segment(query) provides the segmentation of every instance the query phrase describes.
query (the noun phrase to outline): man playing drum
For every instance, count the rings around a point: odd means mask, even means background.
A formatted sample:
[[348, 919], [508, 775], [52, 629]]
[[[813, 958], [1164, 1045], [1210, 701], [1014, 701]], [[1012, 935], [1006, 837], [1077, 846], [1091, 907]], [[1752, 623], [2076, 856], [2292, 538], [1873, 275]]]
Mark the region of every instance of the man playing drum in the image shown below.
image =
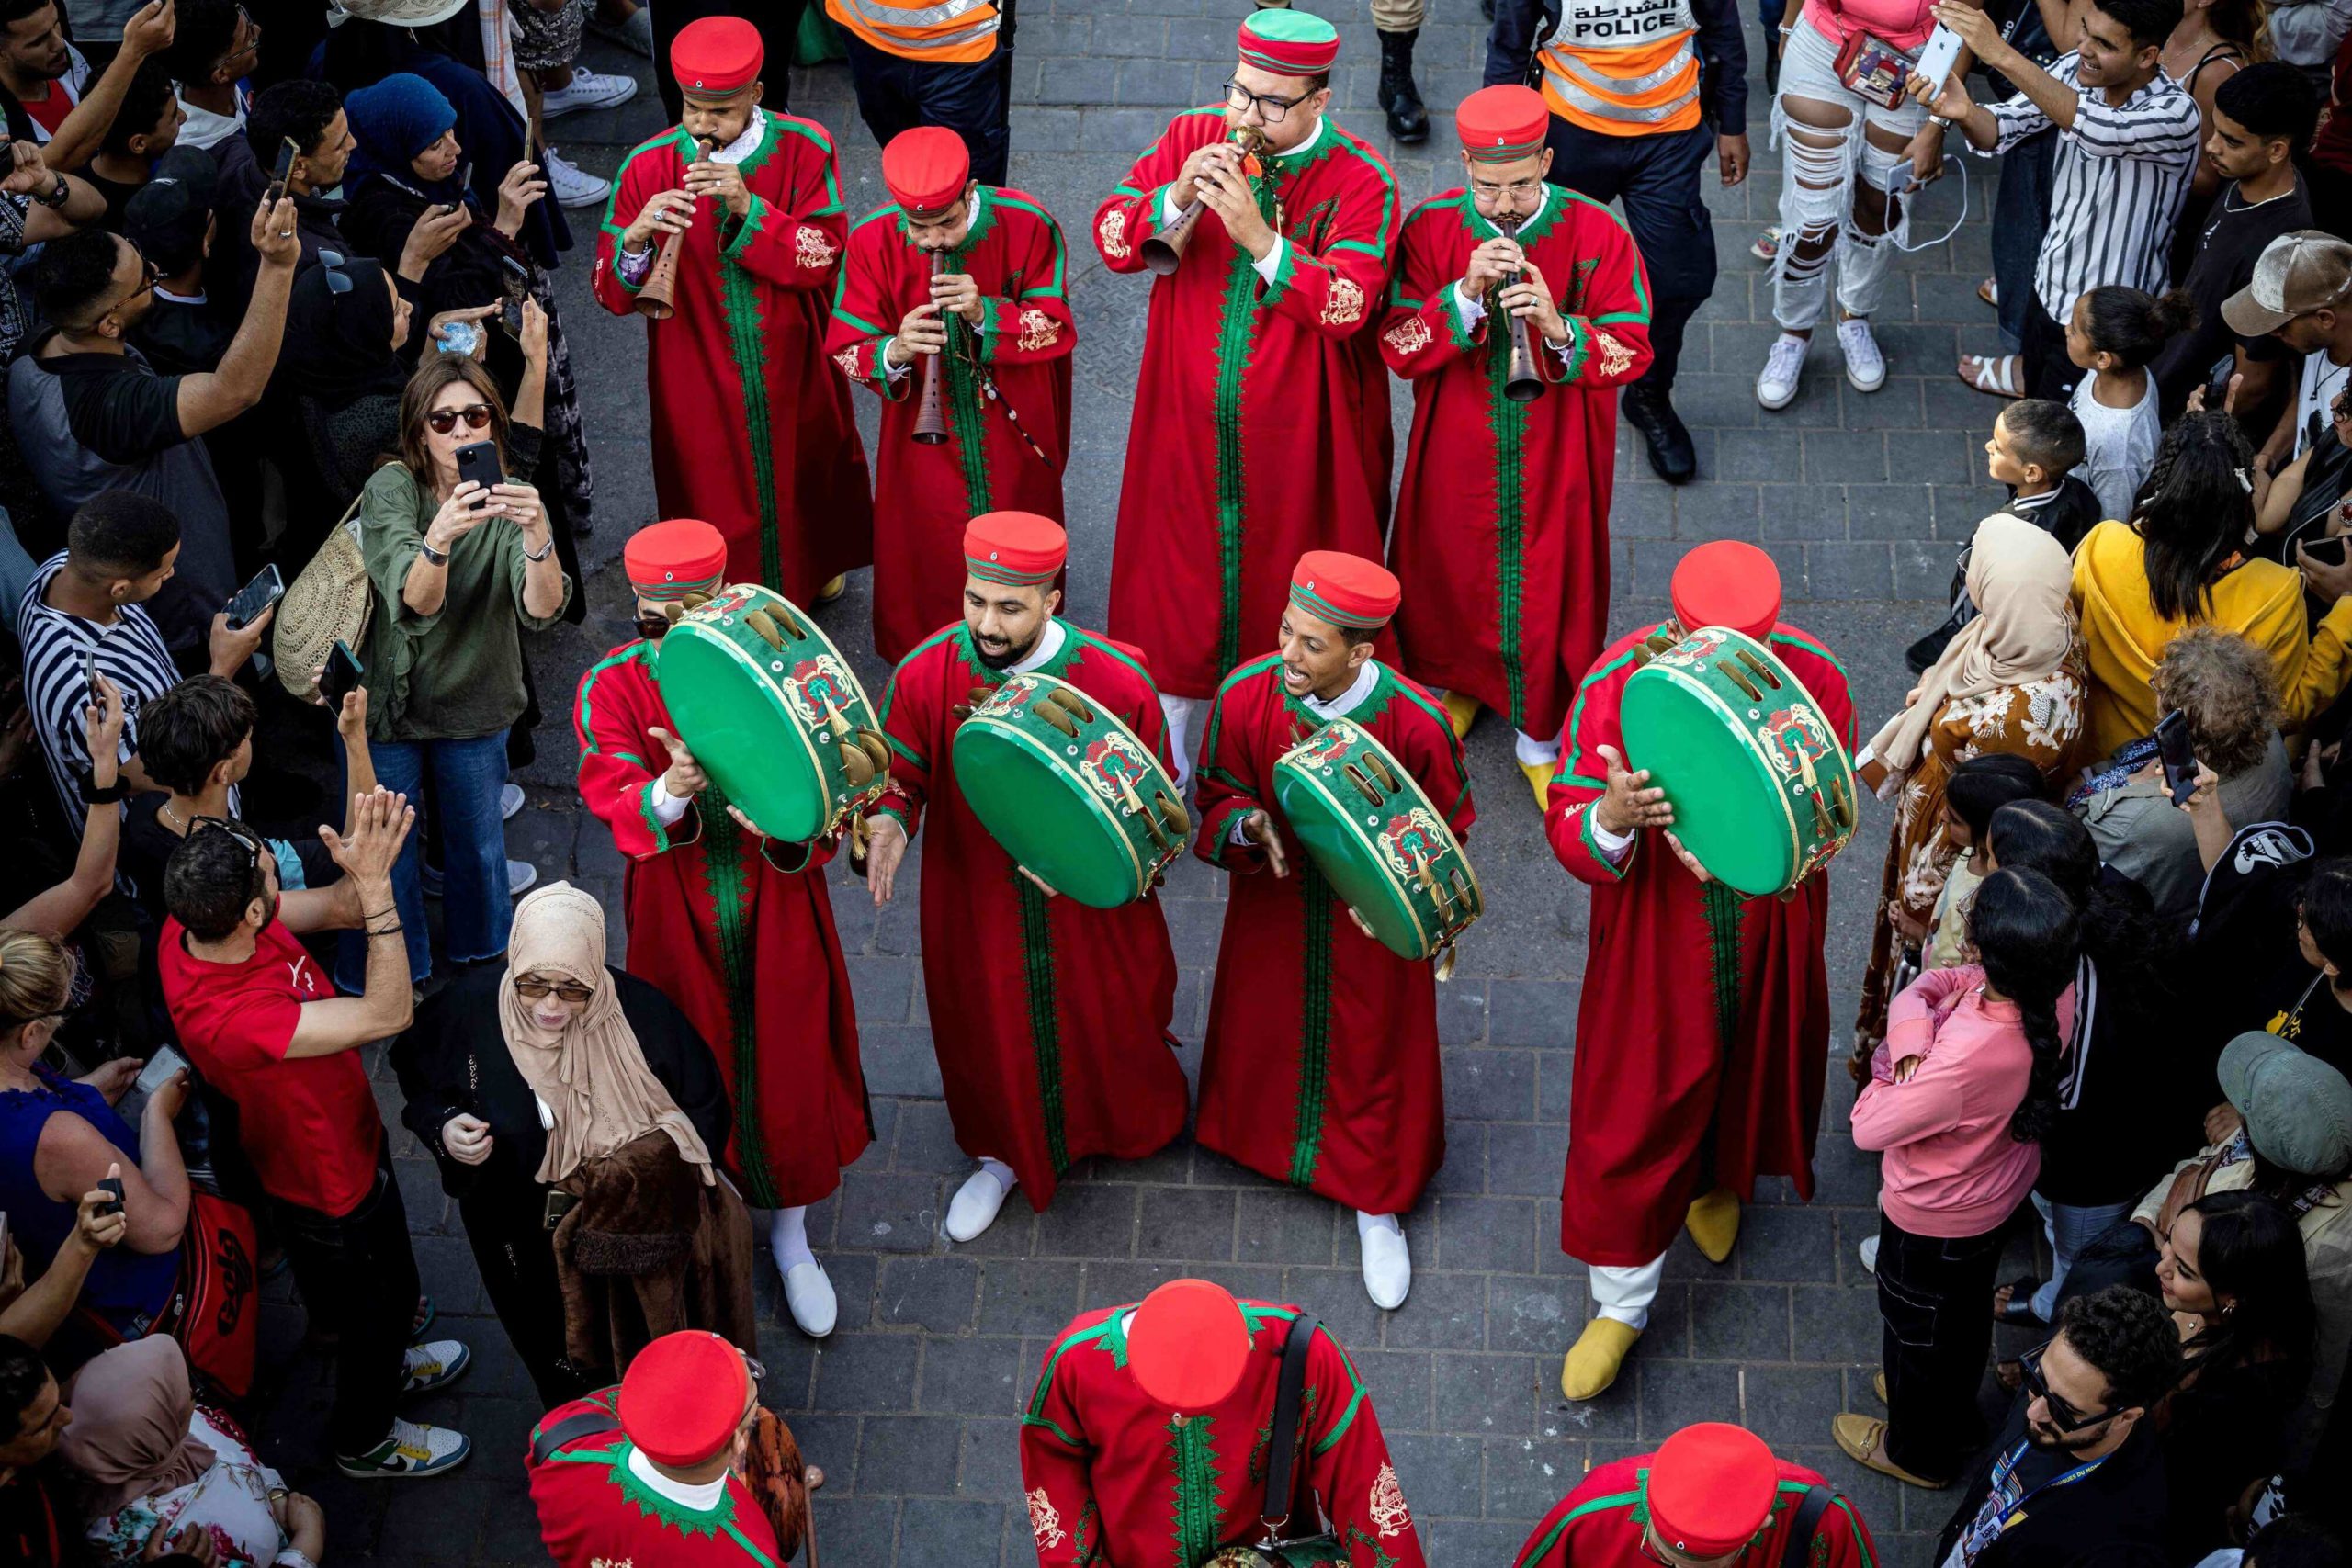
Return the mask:
[[893, 203], [862, 218], [851, 232], [826, 347], [846, 376], [886, 399], [876, 456], [875, 641], [881, 657], [894, 664], [959, 609], [964, 578], [958, 549], [966, 520], [996, 510], [1015, 509], [1061, 518], [1075, 331], [1065, 292], [1065, 253], [1059, 226], [1033, 196], [973, 181], [964, 141], [950, 129], [926, 125], [899, 134], [883, 150], [882, 175]]
[[1327, 723], [1345, 716], [1402, 762], [1458, 838], [1475, 818], [1463, 754], [1436, 700], [1374, 658], [1374, 639], [1400, 603], [1398, 580], [1375, 563], [1336, 552], [1314, 551], [1299, 558], [1278, 630], [1279, 650], [1240, 666], [1225, 682], [1211, 710], [1203, 750], [1196, 854], [1233, 874], [1202, 1066], [1197, 1136], [1202, 1145], [1272, 1178], [1326, 1195], [1356, 1210], [1365, 1288], [1381, 1309], [1398, 1307], [1411, 1286], [1410, 1259], [1397, 1216], [1411, 1208], [1443, 1158], [1444, 1129], [1433, 972], [1430, 963], [1401, 958], [1371, 937], [1306, 855], [1275, 800], [1274, 762]]
[[716, 1055], [735, 1111], [726, 1163], [747, 1205], [771, 1210], [770, 1245], [795, 1322], [814, 1337], [831, 1333], [837, 1316], [835, 1292], [805, 1237], [805, 1209], [839, 1187], [841, 1168], [854, 1162], [872, 1139], [853, 996], [822, 870], [834, 850], [831, 843], [788, 844], [763, 837], [716, 790], [675, 731], [653, 674], [669, 608], [689, 594], [716, 592], [727, 565], [727, 543], [714, 526], [694, 519], [651, 524], [628, 540], [623, 558], [635, 595], [639, 638], [614, 649], [582, 676], [574, 714], [581, 751], [579, 786], [588, 808], [605, 822], [628, 864], [624, 887], [629, 972], [657, 986], [684, 1011]]
[[1521, 85], [1487, 86], [1464, 99], [1454, 116], [1468, 185], [1425, 201], [1407, 219], [1397, 251], [1397, 282], [1379, 343], [1388, 366], [1413, 385], [1415, 402], [1390, 560], [1417, 589], [1396, 622], [1404, 669], [1442, 695], [1457, 736], [1465, 735], [1481, 702], [1497, 709], [1517, 730], [1516, 756], [1542, 809], [1556, 766], [1559, 733], [1577, 683], [1606, 640], [1609, 530], [1617, 415], [1615, 389], [1638, 378], [1649, 366], [1647, 275], [1630, 234], [1608, 208], [1544, 180], [1555, 154], [1544, 145], [1549, 116], [1542, 96]]
[[1801, 682], [1841, 745], [1854, 746], [1852, 705], [1842, 668], [1815, 637], [1780, 622], [1781, 585], [1772, 559], [1754, 545], [1721, 540], [1690, 550], [1669, 581], [1674, 619], [1631, 633], [1605, 650], [1579, 690], [1547, 817], [1548, 839], [1563, 865], [1593, 888], [1589, 949], [1577, 1024], [1562, 1218], [1563, 1250], [1587, 1263], [1597, 1313], [1566, 1359], [1561, 1387], [1569, 1399], [1590, 1399], [1610, 1385], [1645, 1323], [1675, 1232], [1686, 1224], [1706, 1258], [1725, 1261], [1736, 1239], [1740, 1203], [1759, 1176], [1786, 1175], [1810, 1198], [1814, 1141], [1822, 1102], [1829, 1024], [1823, 940], [1829, 903], [1825, 872], [1809, 877], [1787, 897], [1746, 897], [1707, 876], [1673, 834], [1674, 814], [1646, 770], [1627, 772], [1619, 721], [1623, 692], [1654, 635], [1675, 640], [1700, 626], [1726, 626], [1765, 644]]
[[[981, 1162], [950, 1203], [943, 1227], [950, 1241], [968, 1242], [987, 1229], [1016, 1183], [1042, 1212], [1069, 1164], [1091, 1155], [1136, 1159], [1160, 1149], [1183, 1128], [1188, 1089], [1169, 1034], [1177, 970], [1163, 912], [1156, 896], [1104, 910], [1078, 905], [1018, 869], [963, 797], [949, 758], [961, 718], [1013, 675], [1035, 671], [1059, 678], [1123, 722], [1168, 766], [1165, 725], [1151, 679], [1138, 653], [1056, 617], [1068, 541], [1060, 525], [1032, 513], [997, 513], [973, 519], [964, 533], [964, 618], [925, 640], [896, 669], [880, 716], [893, 753], [890, 788], [873, 815], [866, 873], [876, 904], [888, 903], [910, 840], [930, 811], [920, 891], [922, 953], [934, 1047], [957, 1144]], [[1036, 808], [1082, 810], [1080, 801], [1041, 795]]]

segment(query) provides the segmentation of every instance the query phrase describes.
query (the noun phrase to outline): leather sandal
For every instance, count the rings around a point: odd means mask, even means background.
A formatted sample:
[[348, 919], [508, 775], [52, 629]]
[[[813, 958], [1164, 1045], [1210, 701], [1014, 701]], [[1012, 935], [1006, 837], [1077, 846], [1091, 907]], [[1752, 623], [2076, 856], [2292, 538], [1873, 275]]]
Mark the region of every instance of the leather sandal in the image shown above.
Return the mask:
[[1992, 1314], [1995, 1323], [2012, 1327], [2030, 1328], [2044, 1326], [2044, 1320], [2032, 1311], [2032, 1300], [2044, 1282], [2028, 1275], [2010, 1281], [2007, 1287], [2010, 1293], [2007, 1303], [1994, 1307]]

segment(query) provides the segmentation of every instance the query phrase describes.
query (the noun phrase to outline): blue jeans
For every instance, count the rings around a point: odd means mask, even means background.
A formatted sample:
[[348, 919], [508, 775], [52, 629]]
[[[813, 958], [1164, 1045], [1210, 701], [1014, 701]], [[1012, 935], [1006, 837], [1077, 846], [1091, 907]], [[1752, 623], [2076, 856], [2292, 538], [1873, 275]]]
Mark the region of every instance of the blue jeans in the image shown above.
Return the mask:
[[[372, 743], [371, 751], [379, 781], [384, 787], [406, 794], [421, 814], [391, 871], [413, 982], [422, 984], [433, 968], [422, 881], [424, 782], [429, 768], [435, 787], [444, 860], [444, 941], [448, 958], [457, 964], [492, 958], [505, 951], [512, 919], [501, 798], [508, 772], [506, 731], [473, 739]], [[365, 938], [346, 932], [339, 942], [336, 983], [347, 994], [360, 990], [365, 975]]]
[[1993, 209], [1991, 252], [1997, 293], [1997, 321], [2006, 343], [2014, 350], [2021, 344], [2029, 306], [2033, 299], [2034, 276], [2052, 196], [2057, 131], [2049, 129], [2022, 141], [2003, 157]]
[[2060, 1292], [2075, 1259], [2089, 1243], [2132, 1213], [2136, 1204], [2131, 1201], [2102, 1205], [2075, 1206], [2051, 1203], [2038, 1192], [2031, 1194], [2031, 1202], [2041, 1217], [2053, 1257], [2052, 1275], [2036, 1292], [2031, 1303], [2036, 1315], [2047, 1323], [2053, 1319]]

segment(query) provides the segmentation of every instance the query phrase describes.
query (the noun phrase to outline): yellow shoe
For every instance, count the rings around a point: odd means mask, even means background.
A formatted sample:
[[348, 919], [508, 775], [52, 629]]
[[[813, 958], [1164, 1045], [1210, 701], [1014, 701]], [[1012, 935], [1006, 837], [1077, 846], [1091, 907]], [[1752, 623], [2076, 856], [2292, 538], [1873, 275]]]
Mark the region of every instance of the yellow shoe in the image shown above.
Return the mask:
[[846, 589], [846, 574], [840, 574], [828, 581], [820, 589], [816, 600], [818, 606], [829, 604], [840, 598]]
[[1476, 699], [1460, 692], [1449, 691], [1442, 700], [1454, 738], [1459, 740], [1466, 737], [1481, 706]]
[[1872, 1389], [1882, 1404], [1891, 1404], [1885, 1372], [1882, 1370], [1874, 1373], [1872, 1382]]
[[1548, 790], [1558, 771], [1558, 764], [1555, 761], [1534, 764], [1519, 762], [1520, 770], [1532, 786], [1539, 812], [1548, 811]]
[[1740, 1214], [1739, 1201], [1726, 1188], [1717, 1187], [1692, 1201], [1686, 1215], [1686, 1226], [1699, 1250], [1711, 1263], [1721, 1264], [1728, 1259], [1737, 1240]]
[[1614, 1319], [1596, 1316], [1587, 1324], [1578, 1339], [1566, 1355], [1560, 1382], [1564, 1395], [1574, 1402], [1594, 1398], [1613, 1384], [1631, 1348], [1642, 1332]]
[[1951, 1483], [1928, 1480], [1905, 1470], [1886, 1456], [1883, 1449], [1889, 1424], [1884, 1420], [1843, 1412], [1833, 1419], [1833, 1436], [1838, 1447], [1857, 1462], [1909, 1485], [1933, 1490], [1944, 1489]]

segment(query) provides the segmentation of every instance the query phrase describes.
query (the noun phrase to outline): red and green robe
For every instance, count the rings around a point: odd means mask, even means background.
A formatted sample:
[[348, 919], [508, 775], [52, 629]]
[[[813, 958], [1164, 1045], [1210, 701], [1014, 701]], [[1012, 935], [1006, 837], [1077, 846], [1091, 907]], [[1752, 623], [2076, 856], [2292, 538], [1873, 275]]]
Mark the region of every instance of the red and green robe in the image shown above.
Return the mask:
[[871, 388], [885, 399], [876, 467], [874, 640], [883, 660], [895, 663], [940, 625], [960, 615], [964, 581], [961, 535], [969, 518], [998, 510], [1017, 510], [1062, 520], [1075, 329], [1065, 290], [1066, 257], [1060, 228], [1035, 197], [1020, 191], [978, 186], [965, 241], [946, 254], [945, 271], [971, 276], [982, 294], [984, 320], [976, 331], [960, 315], [945, 314], [949, 341], [940, 401], [949, 432], [944, 445], [916, 444], [922, 358], [893, 378], [886, 370], [882, 353], [907, 313], [928, 299], [933, 258], [910, 240], [901, 210], [893, 205], [866, 215], [851, 231], [825, 347], [849, 379]]
[[[647, 324], [650, 421], [658, 515], [707, 519], [728, 540], [729, 581], [759, 581], [806, 606], [831, 578], [871, 560], [871, 508], [865, 461], [847, 388], [824, 356], [828, 315], [848, 225], [831, 140], [814, 121], [762, 109], [758, 144], [738, 164], [752, 196], [749, 216], [738, 220], [713, 200], [697, 201], [694, 225], [682, 239], [673, 317]], [[629, 152], [616, 175], [602, 228], [593, 284], [596, 299], [616, 315], [633, 314], [638, 289], [616, 270], [623, 231], [654, 193], [679, 188], [696, 148], [684, 129], [673, 129]]]
[[[1273, 283], [1265, 281], [1212, 209], [1203, 209], [1180, 268], [1153, 283], [1118, 514], [1110, 601], [1111, 630], [1144, 648], [1165, 691], [1206, 698], [1242, 657], [1243, 638], [1277, 623], [1298, 555], [1323, 547], [1378, 559], [1385, 525], [1392, 439], [1385, 375], [1370, 328], [1379, 315], [1401, 210], [1393, 175], [1376, 151], [1325, 118], [1303, 149], [1264, 159], [1259, 204], [1285, 241]], [[1222, 108], [1181, 113], [1095, 214], [1094, 243], [1112, 272], [1142, 271], [1141, 242], [1158, 231], [1166, 191], [1193, 151], [1227, 137]]]
[[[1647, 1568], [1657, 1560], [1642, 1546], [1649, 1519], [1645, 1483], [1656, 1454], [1642, 1454], [1612, 1461], [1594, 1470], [1536, 1526], [1511, 1568]], [[1821, 1474], [1802, 1466], [1780, 1461], [1777, 1495], [1766, 1525], [1733, 1562], [1735, 1568], [1781, 1568], [1793, 1519], [1810, 1488], [1831, 1485]], [[1870, 1531], [1850, 1502], [1841, 1493], [1818, 1518], [1805, 1561], [1810, 1568], [1877, 1568], [1876, 1549]]]
[[[1649, 626], [1608, 648], [1580, 687], [1565, 737], [1561, 770], [1551, 787], [1545, 827], [1554, 852], [1571, 874], [1592, 886], [1589, 942], [1574, 1055], [1562, 1221], [1563, 1251], [1592, 1266], [1645, 1266], [1665, 1254], [1691, 1201], [1720, 1184], [1747, 1200], [1759, 1176], [1790, 1176], [1802, 1198], [1813, 1195], [1812, 1160], [1824, 1089], [1830, 1022], [1823, 943], [1830, 907], [1826, 869], [1806, 879], [1790, 897], [1744, 896], [1718, 882], [1699, 883], [1673, 853], [1659, 829], [1643, 829], [1620, 863], [1599, 852], [1592, 807], [1606, 789], [1602, 744], [1624, 752], [1619, 718], [1623, 690]], [[1810, 635], [1782, 624], [1769, 635], [1772, 649], [1805, 686], [1843, 745], [1855, 745], [1853, 707], [1842, 666]]]
[[[1197, 855], [1232, 873], [1202, 1066], [1196, 1135], [1200, 1144], [1265, 1175], [1376, 1215], [1409, 1211], [1443, 1158], [1444, 1122], [1432, 964], [1401, 958], [1362, 931], [1289, 829], [1273, 790], [1275, 761], [1327, 721], [1282, 689], [1280, 657], [1269, 654], [1235, 671], [1218, 694], [1207, 725], [1199, 779]], [[1440, 706], [1420, 688], [1374, 660], [1371, 688], [1343, 715], [1397, 757], [1460, 838], [1475, 818], [1464, 757]], [[1279, 829], [1289, 872], [1273, 877], [1262, 847], [1232, 841], [1237, 823], [1263, 807]]]
[[771, 1524], [741, 1478], [730, 1472], [714, 1507], [697, 1511], [659, 1491], [629, 1468], [634, 1447], [618, 1427], [616, 1385], [548, 1411], [532, 1433], [532, 1446], [558, 1424], [582, 1416], [601, 1415], [614, 1422], [611, 1429], [576, 1438], [535, 1465], [526, 1459], [528, 1483], [547, 1551], [558, 1568], [624, 1568], [632, 1563], [662, 1568], [783, 1568], [784, 1561]]
[[[883, 727], [893, 750], [892, 786], [879, 809], [899, 818], [911, 839], [930, 814], [922, 852], [920, 933], [930, 1025], [953, 1127], [963, 1150], [1010, 1165], [1034, 1209], [1046, 1209], [1065, 1169], [1082, 1157], [1139, 1158], [1166, 1145], [1183, 1129], [1188, 1089], [1169, 1036], [1177, 972], [1163, 910], [1157, 894], [1114, 909], [1094, 909], [1045, 892], [1021, 873], [963, 799], [952, 769], [952, 739], [966, 710], [1011, 676], [983, 665], [961, 621], [925, 640], [895, 671], [883, 702]], [[1058, 620], [1061, 644], [1035, 669], [1069, 682], [1123, 722], [1169, 767], [1164, 719], [1150, 676], [1136, 651]]]
[[666, 827], [652, 810], [652, 786], [669, 762], [652, 728], [676, 732], [652, 677], [658, 644], [639, 640], [616, 649], [585, 672], [578, 690], [575, 721], [581, 752], [579, 785], [587, 807], [609, 827], [628, 863], [624, 886], [628, 971], [653, 984], [677, 1005], [714, 1051], [729, 1097], [734, 1124], [725, 1160], [747, 1203], [759, 1208], [797, 1207], [820, 1201], [839, 1187], [841, 1168], [854, 1162], [873, 1139], [854, 1000], [823, 872], [831, 846], [791, 845], [746, 832], [726, 813], [724, 795], [713, 784]]
[[[1284, 1347], [1299, 1309], [1243, 1299], [1239, 1304], [1252, 1333], [1251, 1350], [1234, 1393], [1209, 1409], [1181, 1419], [1149, 1401], [1126, 1369], [1126, 1328], [1134, 1303], [1082, 1314], [1053, 1342], [1020, 1430], [1023, 1481], [1040, 1568], [1195, 1568], [1220, 1548], [1261, 1540], [1276, 1391]], [[1347, 1547], [1348, 1568], [1422, 1568], [1424, 1557], [1367, 1390], [1345, 1351], [1325, 1328], [1308, 1348], [1286, 1539], [1315, 1535], [1325, 1524]]]
[[1546, 204], [1515, 236], [1553, 288], [1570, 333], [1564, 349], [1551, 349], [1537, 333], [1536, 368], [1549, 385], [1537, 400], [1516, 404], [1504, 395], [1512, 343], [1507, 318], [1468, 317], [1456, 287], [1475, 249], [1502, 233], [1459, 189], [1423, 203], [1405, 221], [1390, 303], [1379, 341], [1386, 364], [1413, 386], [1415, 400], [1389, 562], [1408, 589], [1395, 624], [1404, 669], [1423, 684], [1472, 695], [1532, 737], [1557, 735], [1577, 682], [1607, 639], [1609, 517], [1613, 476], [1617, 390], [1649, 367], [1649, 288], [1640, 254], [1622, 221], [1603, 205], [1546, 184]]

